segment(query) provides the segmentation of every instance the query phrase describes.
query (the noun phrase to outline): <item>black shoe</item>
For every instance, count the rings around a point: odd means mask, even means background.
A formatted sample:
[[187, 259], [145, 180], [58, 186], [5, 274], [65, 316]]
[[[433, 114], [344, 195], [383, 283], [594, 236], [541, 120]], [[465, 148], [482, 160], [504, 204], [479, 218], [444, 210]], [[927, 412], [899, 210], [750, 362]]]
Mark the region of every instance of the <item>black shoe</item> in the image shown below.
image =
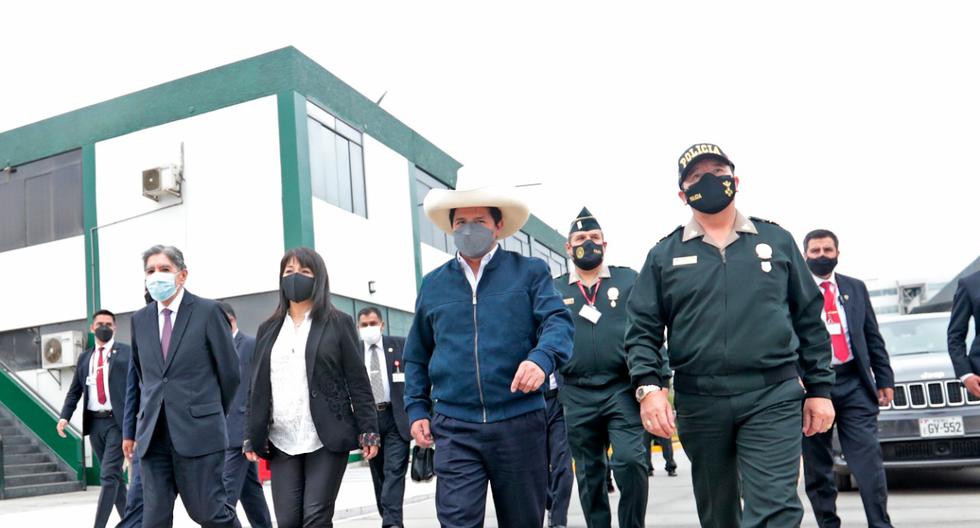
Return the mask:
[[671, 477], [675, 477], [677, 476], [676, 469], [671, 469], [669, 470], [668, 471], [668, 476]]
[[654, 475], [654, 469], [650, 468], [652, 469], [648, 469], [648, 477], [653, 477]]

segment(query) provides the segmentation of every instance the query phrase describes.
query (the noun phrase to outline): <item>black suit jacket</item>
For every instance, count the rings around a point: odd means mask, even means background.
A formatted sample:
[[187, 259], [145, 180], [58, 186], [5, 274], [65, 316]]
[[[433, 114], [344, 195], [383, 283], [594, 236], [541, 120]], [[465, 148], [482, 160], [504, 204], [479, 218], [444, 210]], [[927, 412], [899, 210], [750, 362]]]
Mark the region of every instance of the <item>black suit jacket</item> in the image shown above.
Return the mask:
[[135, 362], [130, 360], [127, 375], [127, 381], [125, 407], [124, 412], [122, 434], [124, 440], [135, 440], [137, 416], [140, 404], [139, 377], [136, 368]]
[[874, 401], [878, 400], [877, 389], [894, 387], [894, 375], [884, 341], [880, 333], [877, 320], [873, 310], [867, 288], [864, 281], [836, 273], [839, 297], [838, 302], [842, 304], [846, 315], [852, 353], [859, 367], [863, 383]]
[[227, 415], [228, 448], [239, 448], [243, 445], [245, 414], [249, 385], [248, 380], [256, 341], [254, 337], [248, 336], [239, 331], [234, 338], [235, 347], [238, 353], [240, 370], [242, 382], [239, 386], [233, 399]]
[[185, 290], [174, 323], [168, 355], [164, 361], [161, 345], [157, 303], [153, 302], [132, 315], [133, 356], [140, 382], [138, 386], [140, 409], [137, 419], [136, 437], [138, 456], [145, 455], [161, 412], [166, 412], [166, 421], [173, 447], [178, 454], [185, 457], [196, 457], [224, 450], [227, 444], [225, 417], [240, 381], [239, 364], [228, 321], [220, 307], [215, 301], [198, 297]]
[[[378, 433], [377, 415], [369, 380], [362, 360], [362, 349], [358, 344], [353, 319], [345, 313], [335, 310], [325, 321], [312, 321], [305, 352], [311, 416], [320, 440], [327, 450], [335, 452], [348, 452], [359, 447], [359, 434]], [[270, 371], [270, 354], [284, 320], [269, 320], [261, 325], [257, 333], [249, 400], [246, 411], [246, 450], [252, 450], [265, 459], [270, 457], [270, 449], [268, 438], [272, 420], [272, 401]]]
[[[383, 336], [381, 346], [385, 357], [392, 411], [399, 434], [405, 442], [411, 441], [411, 437], [407, 414], [404, 403], [405, 382], [403, 377], [401, 382], [394, 382], [393, 375], [396, 370], [404, 375], [405, 367], [402, 357], [405, 341], [405, 337]], [[364, 349], [364, 342], [359, 342], [363, 359]]]
[[947, 337], [948, 349], [955, 371], [956, 376], [960, 378], [971, 373], [980, 375], [980, 332], [975, 336], [967, 355], [966, 341], [968, 334], [970, 317], [980, 327], [980, 271], [959, 279], [954, 297]]
[[[109, 369], [108, 385], [109, 397], [113, 410], [113, 416], [118, 426], [122, 429], [126, 396], [127, 376], [131, 355], [131, 349], [128, 345], [120, 343], [115, 343], [106, 359]], [[88, 435], [90, 428], [90, 417], [86, 410], [88, 406], [88, 387], [85, 382], [90, 370], [90, 361], [98, 360], [93, 348], [88, 348], [79, 358], [61, 413], [61, 418], [70, 421], [81, 398], [83, 409], [83, 435]]]

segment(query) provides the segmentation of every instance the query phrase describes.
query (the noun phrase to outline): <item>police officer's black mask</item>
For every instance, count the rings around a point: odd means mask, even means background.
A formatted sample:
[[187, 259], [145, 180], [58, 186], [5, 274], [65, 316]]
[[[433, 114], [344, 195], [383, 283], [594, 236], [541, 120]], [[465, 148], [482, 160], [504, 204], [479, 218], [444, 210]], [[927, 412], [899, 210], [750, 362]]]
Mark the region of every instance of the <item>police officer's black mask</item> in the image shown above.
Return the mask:
[[588, 271], [596, 268], [602, 263], [604, 256], [604, 250], [602, 244], [598, 244], [591, 240], [587, 240], [580, 245], [573, 247], [572, 256], [574, 264], [577, 268]]
[[733, 201], [736, 191], [736, 187], [733, 175], [720, 176], [713, 174], [707, 173], [702, 175], [699, 181], [684, 191], [690, 206], [699, 211], [706, 214], [715, 214], [725, 209]]

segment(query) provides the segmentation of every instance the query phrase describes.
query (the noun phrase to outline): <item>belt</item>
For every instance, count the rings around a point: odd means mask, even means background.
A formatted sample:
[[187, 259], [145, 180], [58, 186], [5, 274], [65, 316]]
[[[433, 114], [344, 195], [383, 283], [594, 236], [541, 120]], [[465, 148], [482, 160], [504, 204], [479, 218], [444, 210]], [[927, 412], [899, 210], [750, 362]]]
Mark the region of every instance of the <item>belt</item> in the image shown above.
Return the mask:
[[859, 367], [857, 365], [856, 360], [852, 359], [852, 360], [842, 364], [832, 366], [833, 370], [838, 374], [846, 374], [855, 373], [859, 371]]
[[546, 400], [554, 399], [558, 394], [558, 389], [556, 388], [557, 389], [552, 389], [545, 391], [544, 395]]
[[93, 418], [112, 418], [114, 413], [110, 410], [108, 411], [88, 411]]
[[385, 411], [391, 408], [391, 403], [389, 402], [384, 402], [376, 404], [376, 407], [377, 411]]

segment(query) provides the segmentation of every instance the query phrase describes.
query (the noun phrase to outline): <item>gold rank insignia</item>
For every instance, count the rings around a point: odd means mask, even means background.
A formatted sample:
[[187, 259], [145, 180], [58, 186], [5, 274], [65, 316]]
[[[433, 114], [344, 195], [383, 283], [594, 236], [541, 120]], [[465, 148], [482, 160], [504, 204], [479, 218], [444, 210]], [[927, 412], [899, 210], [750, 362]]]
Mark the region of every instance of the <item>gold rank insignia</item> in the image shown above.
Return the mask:
[[610, 301], [610, 305], [614, 308], [616, 307], [620, 292], [617, 287], [612, 287], [607, 290], [607, 295]]
[[725, 188], [724, 194], [729, 198], [733, 196], [734, 192], [732, 188], [732, 182], [730, 181], [723, 181], [722, 183]]
[[563, 301], [565, 305], [574, 305], [575, 301], [575, 299], [573, 298], [564, 298]]

